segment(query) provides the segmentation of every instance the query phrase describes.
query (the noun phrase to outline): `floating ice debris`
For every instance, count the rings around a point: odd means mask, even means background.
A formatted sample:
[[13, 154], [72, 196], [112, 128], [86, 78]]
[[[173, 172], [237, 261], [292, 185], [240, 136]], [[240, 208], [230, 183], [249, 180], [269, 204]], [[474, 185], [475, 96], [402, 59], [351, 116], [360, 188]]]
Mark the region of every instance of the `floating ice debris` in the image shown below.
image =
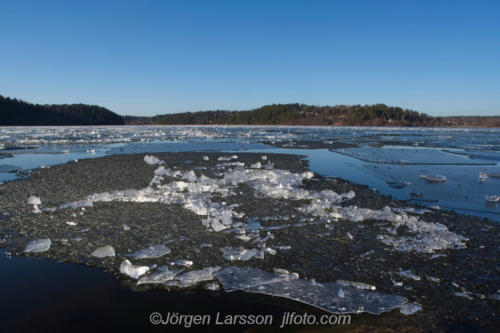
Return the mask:
[[[171, 280], [177, 275], [184, 271], [184, 268], [169, 270], [167, 266], [160, 266], [157, 271], [147, 276], [143, 277], [140, 278], [137, 283], [138, 285], [143, 284], [153, 284], [164, 283]], [[147, 266], [142, 266], [145, 267]]]
[[400, 275], [409, 278], [411, 278], [418, 281], [420, 280], [420, 276], [417, 275], [410, 270], [405, 270], [407, 271], [401, 271], [397, 273]]
[[203, 156], [203, 160], [208, 161], [209, 159], [209, 157], [207, 156]]
[[246, 224], [246, 229], [249, 230], [255, 230], [261, 228], [261, 226], [260, 222], [256, 221], [252, 222], [250, 222], [247, 226]]
[[178, 276], [175, 278], [180, 282], [182, 287], [187, 287], [195, 285], [199, 282], [213, 280], [214, 276], [212, 274], [220, 269], [220, 267], [208, 267], [201, 270], [191, 271]]
[[262, 156], [261, 159], [263, 160], [267, 160], [267, 156]]
[[226, 260], [239, 260], [246, 261], [250, 259], [257, 254], [258, 251], [255, 249], [248, 250], [248, 249], [233, 247], [223, 247], [221, 249]]
[[291, 248], [291, 246], [278, 246], [275, 248], [282, 250], [290, 250]]
[[85, 232], [86, 232], [92, 229], [88, 228], [86, 229], [84, 229], [77, 231], [82, 233]]
[[488, 202], [496, 203], [497, 202], [500, 200], [500, 196], [496, 195], [486, 195], [485, 198]]
[[352, 234], [348, 233], [347, 234], [348, 238], [352, 240], [353, 238]]
[[126, 260], [125, 260], [121, 263], [120, 268], [120, 272], [129, 276], [133, 278], [137, 279], [142, 275], [149, 271], [149, 267], [147, 266], [138, 266], [132, 265], [130, 261]]
[[260, 162], [258, 162], [256, 163], [251, 165], [250, 168], [256, 169], [260, 169], [262, 166]]
[[250, 240], [251, 238], [245, 235], [239, 235], [235, 236], [235, 238], [242, 240], [246, 242]]
[[421, 310], [421, 306], [417, 303], [405, 303], [401, 308], [400, 312], [406, 315], [410, 315], [415, 313]]
[[31, 195], [28, 199], [27, 204], [37, 205], [41, 204], [41, 199], [38, 197]]
[[266, 247], [267, 248], [263, 248], [263, 252], [264, 251], [272, 255], [275, 255], [277, 252], [273, 249]]
[[76, 226], [77, 224], [78, 223], [74, 222], [68, 221], [70, 222], [65, 222], [66, 224], [72, 226]]
[[431, 260], [439, 257], [446, 257], [446, 255], [444, 254], [436, 254], [432, 255], [429, 259]]
[[115, 256], [115, 252], [114, 248], [110, 245], [105, 245], [107, 246], [100, 247], [93, 251], [91, 255], [94, 257], [100, 258], [107, 257], [113, 257]]
[[171, 250], [164, 245], [162, 244], [158, 244], [142, 250], [138, 251], [134, 253], [125, 254], [125, 256], [129, 256], [138, 259], [153, 258], [157, 258], [162, 257], [162, 256], [171, 252]]
[[345, 294], [342, 288], [340, 288], [337, 294], [338, 294], [338, 297], [343, 298], [345, 297]]
[[394, 211], [404, 212], [408, 212], [417, 214], [421, 214], [429, 212], [432, 212], [427, 209], [418, 209], [410, 207], [401, 207], [397, 208], [393, 208]]
[[163, 161], [156, 157], [151, 155], [151, 156], [146, 155], [144, 158], [144, 161], [150, 165], [151, 165], [160, 164], [158, 165], [164, 164], [164, 161]]
[[[401, 308], [407, 300], [403, 297], [366, 290], [362, 290], [332, 282], [319, 284], [297, 278], [296, 276], [284, 274], [275, 274], [263, 271], [255, 268], [245, 267], [229, 266], [213, 274], [220, 282], [227, 292], [238, 290], [287, 298], [311, 305], [331, 313], [358, 313], [359, 311], [377, 314], [397, 308]], [[341, 296], [343, 292], [344, 297]]]
[[32, 242], [28, 243], [24, 251], [25, 252], [40, 252], [47, 251], [50, 247], [51, 243], [51, 239], [39, 239], [41, 240], [30, 241]]
[[188, 260], [180, 259], [170, 263], [170, 265], [177, 265], [189, 267], [193, 265], [193, 262]]
[[357, 289], [376, 290], [376, 287], [361, 282], [351, 281], [341, 280], [337, 280], [337, 283], [343, 285], [351, 286], [357, 288]]
[[215, 283], [211, 283], [207, 284], [205, 288], [208, 290], [214, 291], [218, 291], [220, 290], [220, 286], [217, 283], [213, 282]]
[[128, 225], [124, 224], [123, 225], [123, 229], [126, 230], [130, 230], [130, 227]]
[[347, 199], [351, 199], [355, 197], [355, 192], [351, 190], [352, 191], [350, 191], [346, 193], [341, 195], [342, 197]]
[[430, 182], [444, 182], [446, 179], [447, 178], [443, 175], [430, 175], [420, 174], [419, 177], [424, 179]]
[[469, 295], [470, 294], [459, 292], [455, 292], [454, 294], [457, 296], [466, 298], [471, 299], [472, 299], [474, 298]]

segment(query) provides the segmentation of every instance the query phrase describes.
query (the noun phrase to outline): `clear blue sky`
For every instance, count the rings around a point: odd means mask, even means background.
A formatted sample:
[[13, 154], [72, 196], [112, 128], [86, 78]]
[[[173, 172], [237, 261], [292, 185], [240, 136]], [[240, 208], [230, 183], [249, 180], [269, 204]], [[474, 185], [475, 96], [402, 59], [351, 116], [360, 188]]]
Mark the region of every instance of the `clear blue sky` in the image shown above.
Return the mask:
[[0, 94], [39, 104], [85, 103], [101, 105], [122, 115], [150, 115], [215, 109], [246, 110], [274, 103], [301, 103], [313, 105], [364, 104], [384, 103], [434, 115], [500, 115], [500, 0], [480, 1], [443, 0], [357, 1], [353, 0], [299, 1], [286, 0], [170, 1], [100, 1], [1, 0], [0, 8]]

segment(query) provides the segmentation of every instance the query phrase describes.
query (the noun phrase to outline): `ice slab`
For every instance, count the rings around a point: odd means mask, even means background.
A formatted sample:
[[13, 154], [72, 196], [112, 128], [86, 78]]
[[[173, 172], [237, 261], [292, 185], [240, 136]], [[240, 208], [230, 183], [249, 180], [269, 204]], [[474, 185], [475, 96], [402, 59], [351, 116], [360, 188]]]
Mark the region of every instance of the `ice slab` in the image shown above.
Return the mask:
[[41, 240], [30, 241], [32, 242], [28, 243], [24, 251], [25, 252], [40, 252], [47, 251], [50, 247], [51, 243], [51, 239], [39, 239]]
[[169, 270], [167, 266], [161, 266], [160, 268], [159, 266], [157, 272], [155, 272], [147, 276], [143, 277], [140, 278], [137, 283], [138, 285], [143, 284], [155, 284], [164, 283], [167, 281], [171, 281], [177, 275], [184, 271], [184, 268], [176, 269]]
[[130, 261], [126, 260], [125, 260], [121, 263], [120, 268], [120, 272], [129, 276], [133, 278], [137, 279], [142, 275], [149, 271], [149, 267], [147, 266], [138, 266], [132, 265]]
[[187, 287], [195, 285], [200, 282], [205, 281], [213, 280], [213, 273], [218, 271], [221, 267], [208, 267], [200, 270], [193, 271], [187, 272], [183, 274], [176, 277], [179, 282], [181, 287]]
[[105, 245], [107, 246], [100, 247], [93, 251], [91, 255], [98, 258], [109, 257], [114, 257], [115, 255], [115, 249], [110, 245]]
[[125, 254], [125, 256], [129, 256], [138, 259], [153, 258], [157, 258], [162, 257], [162, 256], [171, 252], [171, 250], [164, 245], [162, 244], [158, 244], [142, 250], [138, 251], [134, 253]]
[[317, 283], [296, 278], [290, 275], [269, 273], [255, 268], [247, 267], [229, 266], [212, 274], [221, 282], [226, 291], [241, 290], [247, 292], [258, 293], [287, 298], [311, 305], [332, 313], [356, 313], [365, 312], [377, 314], [397, 308], [401, 308], [406, 301], [404, 297], [367, 290], [360, 289], [332, 282], [328, 283]]

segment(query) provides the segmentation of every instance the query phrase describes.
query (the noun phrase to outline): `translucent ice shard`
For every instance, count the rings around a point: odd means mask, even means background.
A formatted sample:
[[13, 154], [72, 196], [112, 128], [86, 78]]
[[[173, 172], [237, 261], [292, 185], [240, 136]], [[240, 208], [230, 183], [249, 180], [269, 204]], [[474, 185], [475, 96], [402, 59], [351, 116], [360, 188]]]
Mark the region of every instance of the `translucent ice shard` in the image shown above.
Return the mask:
[[41, 240], [32, 241], [28, 243], [24, 251], [25, 252], [42, 252], [48, 250], [50, 247], [51, 243], [50, 239], [39, 239]]
[[126, 260], [124, 260], [121, 264], [120, 268], [120, 272], [129, 276], [133, 278], [137, 279], [142, 275], [149, 271], [149, 267], [147, 266], [138, 266], [132, 265], [130, 261]]
[[252, 249], [250, 250], [239, 247], [225, 247], [220, 249], [222, 250], [225, 259], [228, 260], [241, 260], [245, 261], [250, 259], [258, 253], [257, 249]]
[[184, 268], [169, 270], [167, 266], [160, 266], [162, 267], [158, 267], [158, 271], [151, 274], [147, 276], [140, 278], [137, 283], [138, 285], [143, 284], [149, 284], [164, 283], [164, 282], [173, 280], [174, 277], [179, 274], [184, 270]]
[[248, 292], [258, 293], [287, 298], [315, 306], [331, 313], [353, 313], [366, 312], [377, 314], [397, 308], [401, 308], [407, 300], [403, 297], [367, 290], [360, 290], [350, 286], [342, 285], [333, 282], [329, 283], [317, 283], [297, 278], [291, 275], [270, 273], [255, 268], [245, 267], [229, 266], [212, 274], [220, 281], [226, 291], [242, 290]]
[[155, 258], [163, 257], [162, 256], [171, 252], [171, 250], [164, 245], [162, 244], [158, 244], [142, 250], [138, 251], [134, 253], [126, 254], [124, 255], [132, 257], [136, 259]]
[[410, 315], [417, 312], [421, 310], [421, 306], [419, 304], [415, 303], [405, 303], [401, 308], [400, 312], [406, 315]]
[[170, 265], [177, 265], [189, 267], [193, 265], [193, 261], [182, 259], [180, 259], [170, 263]]
[[113, 257], [115, 256], [115, 252], [114, 248], [110, 245], [105, 245], [107, 246], [100, 247], [93, 251], [91, 255], [94, 257], [100, 258], [107, 257]]
[[219, 267], [208, 267], [201, 270], [191, 271], [178, 276], [176, 278], [181, 284], [184, 287], [192, 286], [197, 284], [198, 282], [211, 280], [215, 277], [212, 274], [220, 269]]

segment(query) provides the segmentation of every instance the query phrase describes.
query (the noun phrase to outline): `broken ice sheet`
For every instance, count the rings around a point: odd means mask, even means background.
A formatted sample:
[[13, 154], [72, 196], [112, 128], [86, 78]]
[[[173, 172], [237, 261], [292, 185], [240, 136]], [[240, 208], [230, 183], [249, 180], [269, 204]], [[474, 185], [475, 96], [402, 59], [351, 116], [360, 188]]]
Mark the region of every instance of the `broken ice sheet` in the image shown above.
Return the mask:
[[159, 266], [157, 271], [147, 276], [143, 277], [138, 280], [137, 284], [150, 284], [163, 283], [171, 280], [177, 275], [183, 271], [184, 271], [184, 268], [176, 269], [169, 270], [167, 266], [161, 266], [160, 268]]
[[397, 308], [401, 308], [406, 301], [404, 297], [366, 290], [360, 290], [356, 288], [332, 282], [322, 284], [304, 280], [288, 275], [279, 275], [263, 271], [255, 268], [245, 267], [229, 266], [212, 274], [220, 281], [226, 291], [243, 290], [241, 291], [258, 293], [287, 298], [311, 305], [332, 313], [354, 313], [365, 312], [377, 314]]
[[138, 251], [134, 253], [125, 254], [125, 256], [129, 256], [138, 259], [153, 258], [157, 258], [162, 257], [162, 256], [171, 252], [171, 250], [164, 245], [162, 244], [158, 244], [142, 250]]
[[257, 249], [252, 249], [250, 250], [239, 247], [223, 247], [221, 249], [226, 260], [240, 260], [245, 261], [250, 259], [258, 253]]
[[115, 252], [114, 248], [110, 245], [105, 245], [107, 246], [100, 247], [93, 251], [91, 255], [94, 257], [100, 258], [107, 257], [113, 257], [115, 256]]
[[39, 239], [41, 240], [30, 241], [32, 242], [28, 243], [24, 251], [25, 252], [40, 252], [47, 251], [50, 247], [51, 243], [51, 239]]

